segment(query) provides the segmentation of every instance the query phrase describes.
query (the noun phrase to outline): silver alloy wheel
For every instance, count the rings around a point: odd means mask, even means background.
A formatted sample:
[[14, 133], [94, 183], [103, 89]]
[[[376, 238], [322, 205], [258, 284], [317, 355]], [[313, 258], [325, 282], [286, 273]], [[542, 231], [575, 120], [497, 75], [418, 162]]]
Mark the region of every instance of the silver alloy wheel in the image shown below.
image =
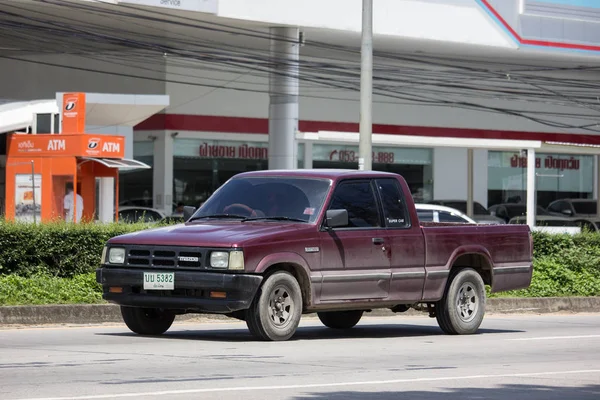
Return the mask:
[[279, 328], [283, 328], [293, 319], [294, 307], [294, 302], [287, 289], [285, 286], [276, 286], [271, 292], [269, 299], [269, 318], [274, 325]]
[[466, 282], [460, 288], [456, 300], [456, 306], [457, 312], [460, 318], [464, 322], [469, 322], [474, 319], [477, 314], [479, 303], [477, 292], [473, 284]]

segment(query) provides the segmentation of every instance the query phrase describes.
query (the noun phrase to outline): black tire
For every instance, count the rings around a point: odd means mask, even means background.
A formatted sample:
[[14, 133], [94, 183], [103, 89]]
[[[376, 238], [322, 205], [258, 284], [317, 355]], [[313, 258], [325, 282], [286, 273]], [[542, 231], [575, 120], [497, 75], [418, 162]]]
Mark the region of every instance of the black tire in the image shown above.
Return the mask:
[[158, 335], [162, 334], [168, 330], [174, 321], [175, 317], [174, 313], [168, 310], [152, 308], [145, 308], [121, 306], [121, 313], [124, 321], [128, 328], [133, 332], [142, 335]]
[[271, 341], [282, 341], [287, 340], [293, 336], [299, 324], [302, 313], [302, 295], [300, 286], [294, 276], [285, 271], [277, 271], [266, 278], [247, 312], [246, 321], [248, 328], [252, 335], [262, 340]]
[[326, 326], [333, 329], [349, 329], [355, 326], [360, 320], [362, 318], [363, 312], [362, 310], [353, 310], [349, 311], [320, 312], [316, 313], [321, 322]]
[[447, 334], [458, 335], [473, 334], [477, 332], [485, 314], [486, 300], [486, 295], [484, 283], [480, 275], [474, 270], [470, 268], [466, 268], [455, 271], [452, 271], [444, 294], [441, 300], [437, 302], [435, 307], [436, 313], [436, 318], [440, 328]]

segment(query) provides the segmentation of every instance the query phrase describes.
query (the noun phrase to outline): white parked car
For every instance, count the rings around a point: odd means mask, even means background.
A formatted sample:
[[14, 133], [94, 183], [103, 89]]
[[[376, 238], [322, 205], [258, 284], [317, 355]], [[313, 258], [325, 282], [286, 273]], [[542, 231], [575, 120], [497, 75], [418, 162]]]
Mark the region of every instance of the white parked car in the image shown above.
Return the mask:
[[477, 224], [477, 222], [460, 211], [453, 208], [439, 205], [417, 203], [419, 204], [415, 204], [419, 220], [425, 222], [445, 222], [462, 223]]

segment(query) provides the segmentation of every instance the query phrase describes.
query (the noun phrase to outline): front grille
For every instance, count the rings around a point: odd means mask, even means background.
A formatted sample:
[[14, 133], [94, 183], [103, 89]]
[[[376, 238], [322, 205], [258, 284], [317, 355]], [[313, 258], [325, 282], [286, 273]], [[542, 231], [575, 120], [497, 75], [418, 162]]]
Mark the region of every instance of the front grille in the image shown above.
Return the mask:
[[201, 269], [206, 269], [208, 265], [208, 259], [211, 249], [188, 247], [145, 246], [126, 246], [126, 265], [133, 267], [160, 268], [178, 268]]

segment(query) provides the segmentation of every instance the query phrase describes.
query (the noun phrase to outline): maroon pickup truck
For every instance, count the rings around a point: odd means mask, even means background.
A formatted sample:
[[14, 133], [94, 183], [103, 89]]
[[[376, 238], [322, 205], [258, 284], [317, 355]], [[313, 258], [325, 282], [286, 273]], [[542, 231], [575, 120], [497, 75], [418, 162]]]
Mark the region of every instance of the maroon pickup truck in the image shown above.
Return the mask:
[[105, 247], [96, 279], [103, 286], [103, 299], [120, 305], [123, 319], [130, 330], [139, 334], [156, 335], [167, 331], [179, 313], [217, 313], [244, 320], [253, 335], [264, 340], [287, 340], [295, 333], [302, 314], [315, 313], [326, 327], [347, 330], [358, 323], [365, 311], [386, 308], [398, 313], [413, 308], [429, 312], [446, 334], [471, 334], [477, 331], [484, 316], [486, 301], [485, 284], [495, 292], [529, 287], [532, 277], [532, 239], [528, 225], [483, 225], [452, 223], [420, 223], [406, 181], [397, 174], [367, 171], [319, 170], [260, 171], [238, 174], [223, 185], [197, 210], [187, 208], [186, 224], [145, 230], [112, 238]]

